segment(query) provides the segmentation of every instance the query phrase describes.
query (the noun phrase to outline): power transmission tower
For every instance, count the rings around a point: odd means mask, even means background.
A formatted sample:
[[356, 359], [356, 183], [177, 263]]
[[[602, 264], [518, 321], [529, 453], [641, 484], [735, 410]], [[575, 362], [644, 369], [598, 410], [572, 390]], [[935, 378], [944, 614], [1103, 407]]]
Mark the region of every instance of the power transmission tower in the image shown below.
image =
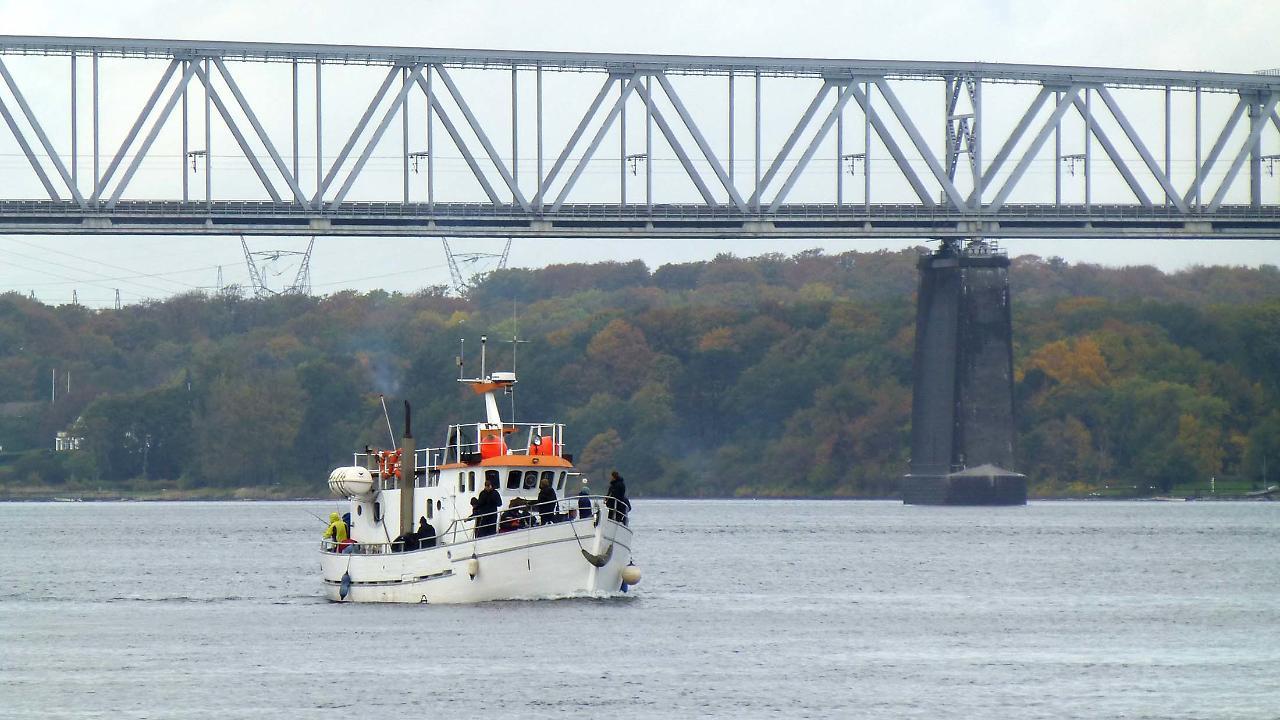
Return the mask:
[[119, 289], [115, 289], [114, 310], [121, 310], [121, 298]]
[[[501, 253], [491, 253], [479, 252], [461, 253], [453, 251], [447, 238], [442, 238], [442, 243], [445, 251], [452, 282], [452, 290], [459, 295], [465, 294], [475, 283], [480, 278], [494, 270], [501, 270], [507, 267], [512, 240], [508, 237]], [[496, 264], [493, 270], [482, 270], [477, 269], [478, 264], [487, 260], [497, 260]], [[461, 266], [467, 265], [469, 273], [465, 275]]]
[[[305, 251], [275, 250], [251, 251], [242, 235], [241, 239], [254, 296], [260, 298], [282, 295], [309, 295], [311, 290], [310, 277], [310, 259], [314, 244], [314, 237], [312, 237]], [[284, 258], [300, 257], [298, 269], [290, 286], [277, 290], [272, 289], [266, 282], [265, 275], [281, 276], [283, 271], [273, 271], [274, 266]], [[221, 267], [219, 267], [219, 284], [221, 287]], [[262, 268], [258, 267], [261, 260]]]

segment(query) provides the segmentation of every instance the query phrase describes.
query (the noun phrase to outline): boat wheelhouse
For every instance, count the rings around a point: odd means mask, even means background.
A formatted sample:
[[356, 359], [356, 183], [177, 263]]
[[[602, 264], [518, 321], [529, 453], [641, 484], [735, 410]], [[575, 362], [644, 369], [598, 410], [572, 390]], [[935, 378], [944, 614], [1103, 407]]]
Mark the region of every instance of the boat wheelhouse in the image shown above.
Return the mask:
[[[568, 494], [580, 481], [570, 454], [565, 453], [565, 426], [555, 422], [505, 423], [499, 414], [498, 393], [509, 394], [517, 381], [514, 372], [483, 373], [479, 378], [458, 378], [485, 401], [484, 421], [450, 426], [443, 446], [416, 449], [407, 404], [404, 436], [396, 450], [355, 452], [353, 465], [334, 469], [329, 478], [330, 490], [350, 500], [350, 537], [347, 542], [323, 541], [321, 562], [325, 594], [333, 601], [451, 603], [506, 599], [539, 599], [615, 593], [639, 582], [640, 572], [631, 561], [633, 533], [627, 518], [628, 507], [605, 495]], [[489, 483], [503, 503], [498, 509], [478, 512], [473, 508], [495, 499], [484, 490]], [[546, 499], [545, 486], [555, 491], [556, 501]], [[415, 531], [425, 522], [427, 540]]]

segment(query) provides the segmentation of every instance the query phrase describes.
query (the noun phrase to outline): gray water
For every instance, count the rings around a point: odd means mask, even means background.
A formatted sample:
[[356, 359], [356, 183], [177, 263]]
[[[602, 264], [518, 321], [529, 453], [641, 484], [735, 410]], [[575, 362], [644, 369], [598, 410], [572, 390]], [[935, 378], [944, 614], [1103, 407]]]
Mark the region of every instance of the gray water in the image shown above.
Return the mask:
[[1076, 718], [1277, 718], [1280, 710], [1280, 503], [1035, 503], [1019, 508], [931, 508], [884, 502], [638, 500], [633, 518], [643, 582], [624, 597], [462, 606], [332, 605], [319, 597], [317, 542], [331, 503], [68, 503], [3, 505], [6, 548], [0, 604], [0, 718], [481, 718], [565, 717]]

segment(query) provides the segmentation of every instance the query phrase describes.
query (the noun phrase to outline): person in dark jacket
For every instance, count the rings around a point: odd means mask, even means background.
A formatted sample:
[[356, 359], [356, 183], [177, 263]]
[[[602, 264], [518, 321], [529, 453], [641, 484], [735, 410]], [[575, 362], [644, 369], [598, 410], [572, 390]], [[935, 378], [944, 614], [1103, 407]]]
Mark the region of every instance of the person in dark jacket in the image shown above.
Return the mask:
[[542, 525], [559, 522], [560, 517], [557, 511], [558, 497], [554, 489], [551, 485], [551, 479], [543, 477], [539, 484], [539, 495], [534, 504], [534, 510], [539, 516]]
[[588, 483], [585, 479], [578, 494], [578, 518], [584, 520], [591, 519], [593, 512], [592, 504], [589, 495]]
[[475, 518], [475, 537], [481, 537], [489, 536], [496, 533], [497, 519], [497, 512], [501, 507], [501, 498], [492, 481], [486, 478], [484, 488], [479, 494], [471, 516]]
[[420, 521], [416, 533], [417, 544], [416, 549], [434, 548], [437, 542], [434, 527], [427, 521], [425, 517], [420, 516]]
[[610, 513], [610, 519], [620, 523], [626, 524], [627, 514], [631, 508], [629, 501], [626, 496], [625, 481], [616, 470], [611, 472], [611, 478], [605, 501]]

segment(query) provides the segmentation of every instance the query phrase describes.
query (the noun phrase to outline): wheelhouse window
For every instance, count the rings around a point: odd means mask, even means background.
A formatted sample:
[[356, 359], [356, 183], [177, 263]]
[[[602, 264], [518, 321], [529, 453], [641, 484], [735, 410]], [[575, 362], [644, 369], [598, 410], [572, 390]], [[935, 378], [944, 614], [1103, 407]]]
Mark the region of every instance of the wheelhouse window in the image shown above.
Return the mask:
[[553, 486], [555, 482], [555, 471], [546, 470], [541, 472], [541, 479], [546, 481]]
[[500, 476], [500, 471], [491, 469], [485, 471], [485, 480], [493, 485], [494, 488], [501, 487]]
[[525, 472], [523, 484], [523, 489], [531, 489], [537, 486], [538, 472], [533, 470], [530, 470]]
[[428, 487], [435, 487], [439, 485], [440, 477], [440, 470], [431, 470], [428, 476]]
[[522, 471], [518, 470], [513, 470], [509, 472], [506, 488], [509, 489], [519, 489], [522, 481]]
[[557, 484], [557, 490], [563, 492], [565, 485], [567, 472], [562, 470], [559, 474], [559, 478]]
[[459, 470], [458, 477], [458, 492], [466, 492], [465, 472]]
[[475, 471], [468, 471], [468, 491], [475, 491]]

